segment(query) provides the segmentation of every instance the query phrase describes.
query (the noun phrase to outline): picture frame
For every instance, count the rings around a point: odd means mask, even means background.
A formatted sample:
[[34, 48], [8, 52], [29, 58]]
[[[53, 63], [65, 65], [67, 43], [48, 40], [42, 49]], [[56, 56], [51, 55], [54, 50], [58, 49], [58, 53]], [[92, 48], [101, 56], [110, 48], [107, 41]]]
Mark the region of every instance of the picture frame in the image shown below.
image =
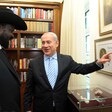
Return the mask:
[[112, 16], [112, 0], [99, 0], [99, 34], [100, 36], [105, 35], [111, 33], [112, 33], [112, 18], [111, 20]]
[[[112, 37], [106, 37], [108, 38], [104, 38], [98, 39], [94, 41], [95, 51], [95, 60], [99, 59], [100, 58], [105, 54], [111, 52], [112, 52]], [[109, 75], [112, 75], [112, 61], [108, 62], [107, 61], [104, 65], [104, 68], [98, 71], [98, 72]], [[112, 56], [110, 53], [110, 57], [112, 60]]]

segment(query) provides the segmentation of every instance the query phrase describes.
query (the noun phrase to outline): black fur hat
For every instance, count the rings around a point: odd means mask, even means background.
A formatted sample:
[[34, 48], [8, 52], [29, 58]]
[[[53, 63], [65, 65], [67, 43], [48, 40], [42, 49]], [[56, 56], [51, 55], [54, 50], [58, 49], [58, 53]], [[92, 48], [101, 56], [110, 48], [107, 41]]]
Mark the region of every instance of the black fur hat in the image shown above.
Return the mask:
[[5, 8], [0, 8], [0, 24], [10, 24], [14, 26], [16, 28], [14, 29], [21, 30], [27, 30], [27, 26], [24, 20], [17, 15], [13, 13], [13, 11], [9, 9]]

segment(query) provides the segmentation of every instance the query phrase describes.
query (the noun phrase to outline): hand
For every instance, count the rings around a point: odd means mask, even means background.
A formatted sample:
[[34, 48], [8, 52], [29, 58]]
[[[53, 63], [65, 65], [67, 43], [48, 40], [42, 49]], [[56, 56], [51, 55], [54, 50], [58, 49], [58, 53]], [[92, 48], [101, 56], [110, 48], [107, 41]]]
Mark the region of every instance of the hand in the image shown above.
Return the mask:
[[104, 54], [99, 60], [98, 58], [97, 63], [102, 64], [107, 63], [105, 62], [110, 62], [111, 61], [110, 54], [112, 54], [112, 52], [108, 52], [110, 53]]

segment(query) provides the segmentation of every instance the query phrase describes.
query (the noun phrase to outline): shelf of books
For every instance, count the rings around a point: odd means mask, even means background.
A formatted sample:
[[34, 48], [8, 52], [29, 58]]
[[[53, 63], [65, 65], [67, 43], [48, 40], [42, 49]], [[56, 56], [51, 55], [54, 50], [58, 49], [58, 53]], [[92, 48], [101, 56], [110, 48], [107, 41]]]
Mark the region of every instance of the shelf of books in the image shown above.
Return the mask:
[[[26, 23], [28, 28], [27, 29], [26, 31], [22, 31], [16, 30], [14, 32], [14, 37], [9, 43], [9, 48], [7, 49], [6, 50], [9, 58], [12, 64], [20, 76], [21, 82], [22, 82], [21, 93], [21, 98], [23, 98], [24, 88], [26, 86], [24, 86], [26, 79], [28, 69], [29, 61], [36, 57], [38, 53], [42, 52], [41, 49], [41, 38], [40, 40], [41, 35], [45, 32], [55, 32], [58, 36], [59, 38], [60, 32], [60, 27], [61, 13], [62, 9], [60, 8], [61, 4], [51, 3], [53, 4], [46, 3], [48, 4], [42, 3], [36, 3], [18, 2], [12, 2], [8, 1], [3, 3], [0, 3], [0, 7], [5, 7], [10, 9], [16, 14], [23, 18]], [[22, 99], [21, 105], [23, 105], [23, 104], [23, 100]], [[21, 112], [23, 112], [23, 106], [22, 107]]]

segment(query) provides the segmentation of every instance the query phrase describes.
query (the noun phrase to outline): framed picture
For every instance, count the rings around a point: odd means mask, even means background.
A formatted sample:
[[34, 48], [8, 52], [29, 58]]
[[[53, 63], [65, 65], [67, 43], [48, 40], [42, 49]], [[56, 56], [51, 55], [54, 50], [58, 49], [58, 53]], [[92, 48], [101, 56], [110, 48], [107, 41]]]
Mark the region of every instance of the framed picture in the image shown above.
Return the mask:
[[104, 35], [107, 34], [112, 33], [112, 0], [99, 0], [99, 33], [100, 35]]
[[[112, 52], [112, 37], [106, 37], [108, 38], [104, 38], [95, 40], [94, 45], [95, 43], [95, 58], [96, 60], [100, 58], [105, 54], [111, 52]], [[98, 71], [99, 72], [109, 75], [112, 75], [112, 61], [108, 62], [107, 61], [104, 65], [104, 68]], [[111, 60], [112, 59], [112, 55], [110, 55]]]

